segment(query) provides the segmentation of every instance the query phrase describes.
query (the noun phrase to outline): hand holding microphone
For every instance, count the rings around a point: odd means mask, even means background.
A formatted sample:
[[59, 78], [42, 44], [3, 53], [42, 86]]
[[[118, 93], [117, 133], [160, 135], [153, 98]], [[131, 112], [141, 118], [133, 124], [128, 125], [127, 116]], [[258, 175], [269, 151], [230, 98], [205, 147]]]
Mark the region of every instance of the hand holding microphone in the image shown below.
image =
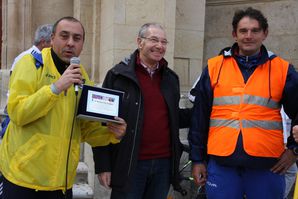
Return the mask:
[[[72, 57], [70, 60], [70, 65], [80, 65], [80, 58], [78, 57]], [[79, 88], [78, 83], [74, 83], [75, 92], [77, 95]]]
[[75, 86], [75, 91], [77, 94], [78, 90], [78, 84], [81, 84], [82, 82], [82, 76], [79, 64], [80, 64], [80, 58], [78, 57], [72, 57], [70, 60], [70, 64], [59, 79], [54, 83], [54, 87], [60, 92], [65, 91], [70, 87], [73, 85]]

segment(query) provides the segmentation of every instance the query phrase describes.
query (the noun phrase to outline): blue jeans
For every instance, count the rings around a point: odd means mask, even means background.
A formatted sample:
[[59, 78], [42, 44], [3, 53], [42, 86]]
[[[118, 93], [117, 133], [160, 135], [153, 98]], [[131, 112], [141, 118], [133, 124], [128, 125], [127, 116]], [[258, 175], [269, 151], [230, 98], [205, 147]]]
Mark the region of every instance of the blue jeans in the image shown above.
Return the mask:
[[166, 199], [169, 190], [170, 184], [171, 165], [171, 161], [170, 157], [165, 159], [140, 160], [139, 160], [135, 171], [132, 178], [132, 184], [131, 188], [129, 192], [123, 192], [112, 190], [111, 199]]
[[208, 172], [208, 176], [206, 184], [207, 199], [242, 199], [245, 193], [247, 199], [283, 199], [285, 188], [285, 179], [284, 175], [277, 174], [273, 173], [268, 169], [252, 169], [241, 167], [227, 167], [219, 165], [212, 159], [210, 159], [207, 170]]

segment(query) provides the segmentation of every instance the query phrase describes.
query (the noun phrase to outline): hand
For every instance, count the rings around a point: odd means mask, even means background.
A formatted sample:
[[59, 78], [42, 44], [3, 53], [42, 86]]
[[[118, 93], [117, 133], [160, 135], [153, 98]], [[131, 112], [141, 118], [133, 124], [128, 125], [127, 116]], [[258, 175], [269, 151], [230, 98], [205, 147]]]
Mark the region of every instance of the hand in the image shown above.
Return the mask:
[[195, 183], [199, 186], [205, 185], [205, 184], [207, 180], [207, 174], [206, 167], [204, 163], [194, 163], [192, 167], [192, 175], [194, 178]]
[[75, 83], [80, 84], [82, 84], [82, 76], [80, 68], [81, 67], [77, 64], [72, 64], [70, 65], [69, 65], [60, 78], [54, 83], [57, 88], [59, 92], [65, 91], [66, 90]]
[[298, 125], [296, 125], [294, 126], [293, 127], [292, 131], [293, 135], [293, 136], [296, 142], [298, 143]]
[[125, 121], [122, 118], [116, 117], [115, 116], [115, 120], [119, 121], [120, 123], [113, 122], [109, 122], [108, 121], [107, 126], [112, 133], [114, 134], [117, 139], [122, 139], [122, 138], [125, 134], [127, 125]]
[[103, 172], [99, 174], [98, 173], [98, 178], [101, 185], [108, 189], [111, 189], [110, 185], [111, 179], [111, 172]]
[[291, 149], [286, 149], [282, 155], [280, 156], [279, 160], [271, 169], [272, 172], [275, 173], [281, 174], [285, 174], [285, 173], [292, 164], [295, 163], [296, 159], [296, 157]]

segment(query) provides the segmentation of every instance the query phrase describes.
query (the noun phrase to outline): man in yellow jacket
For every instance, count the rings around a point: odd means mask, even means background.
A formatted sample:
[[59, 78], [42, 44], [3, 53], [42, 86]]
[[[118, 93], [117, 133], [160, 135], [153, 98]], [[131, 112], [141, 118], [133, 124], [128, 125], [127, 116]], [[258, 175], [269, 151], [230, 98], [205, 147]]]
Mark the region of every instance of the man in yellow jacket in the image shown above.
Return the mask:
[[76, 64], [70, 64], [70, 58], [79, 56], [83, 47], [85, 33], [82, 24], [76, 19], [72, 17], [65, 17], [58, 20], [53, 27], [53, 33], [51, 38], [52, 48], [44, 48], [41, 54], [29, 54], [24, 56], [16, 65], [11, 77], [9, 86], [10, 92], [8, 103], [8, 113], [11, 119], [0, 147], [0, 169], [4, 176], [3, 195], [5, 199], [39, 199], [44, 198], [53, 199], [72, 198], [72, 187], [74, 180], [80, 152], [80, 142], [85, 141], [94, 146], [101, 146], [118, 142], [124, 134], [126, 127], [125, 121], [120, 118], [116, 118], [120, 123], [109, 123], [106, 128], [98, 122], [79, 120], [75, 118], [78, 97], [75, 93], [73, 84], [92, 84], [83, 66]]

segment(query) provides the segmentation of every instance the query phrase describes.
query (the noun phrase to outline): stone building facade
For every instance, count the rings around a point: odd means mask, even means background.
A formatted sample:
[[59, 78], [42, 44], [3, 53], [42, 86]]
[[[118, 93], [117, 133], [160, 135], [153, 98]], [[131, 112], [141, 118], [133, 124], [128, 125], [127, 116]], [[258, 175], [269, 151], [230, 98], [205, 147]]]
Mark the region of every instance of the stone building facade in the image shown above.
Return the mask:
[[180, 78], [182, 91], [187, 91], [201, 71], [205, 64], [207, 59], [217, 54], [222, 48], [230, 45], [233, 41], [231, 35], [231, 21], [233, 14], [236, 9], [252, 6], [263, 11], [269, 22], [269, 35], [265, 43], [269, 49], [288, 60], [297, 66], [298, 62], [297, 44], [298, 32], [297, 14], [298, 0], [152, 0], [148, 1], [144, 0], [53, 0], [49, 1], [37, 0], [2, 0], [2, 34], [1, 57], [1, 69], [9, 69], [15, 56], [32, 45], [33, 35], [37, 26], [44, 23], [52, 23], [61, 17], [69, 15], [80, 19], [86, 28], [86, 39], [84, 49], [81, 56], [81, 62], [85, 65], [90, 76], [96, 83], [101, 83], [108, 69], [132, 52], [136, 47], [136, 37], [139, 27], [146, 22], [159, 22], [165, 27], [169, 43], [167, 50], [166, 57], [170, 65], [178, 74]]
[[[34, 32], [38, 25], [46, 23], [53, 23], [62, 16], [73, 16], [82, 21], [86, 31], [85, 45], [81, 57], [81, 62], [86, 68], [90, 78], [100, 85], [108, 69], [130, 54], [136, 47], [136, 38], [139, 27], [143, 24], [149, 22], [159, 22], [165, 27], [169, 43], [166, 56], [170, 66], [176, 71], [180, 78], [182, 95], [188, 91], [206, 63], [208, 58], [217, 55], [222, 48], [229, 46], [233, 43], [231, 33], [232, 29], [231, 22], [235, 10], [251, 6], [261, 10], [268, 19], [269, 25], [269, 35], [265, 43], [267, 48], [286, 59], [298, 67], [298, 0], [149, 0], [52, 0], [48, 1], [40, 0], [2, 0], [2, 15], [1, 74], [7, 74], [2, 70], [9, 69], [15, 56], [32, 45]], [[2, 91], [0, 100], [2, 106], [5, 97], [3, 91], [8, 79], [3, 76], [0, 78]], [[92, 169], [92, 159], [89, 148], [85, 147], [85, 152], [84, 161], [89, 162]], [[95, 198], [104, 198], [105, 193], [96, 193]], [[89, 182], [94, 186], [94, 176], [90, 176]]]

